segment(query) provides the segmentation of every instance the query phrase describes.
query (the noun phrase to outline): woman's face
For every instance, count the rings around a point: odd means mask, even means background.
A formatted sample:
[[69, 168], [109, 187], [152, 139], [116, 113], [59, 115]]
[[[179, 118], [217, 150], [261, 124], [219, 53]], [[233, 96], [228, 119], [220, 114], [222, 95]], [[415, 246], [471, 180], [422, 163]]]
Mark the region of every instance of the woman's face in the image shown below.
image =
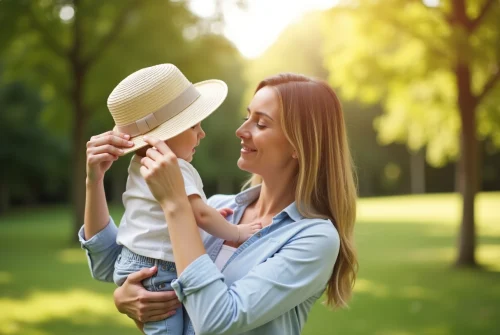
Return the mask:
[[286, 138], [281, 127], [280, 118], [279, 102], [277, 93], [271, 87], [263, 87], [256, 93], [247, 109], [248, 113], [244, 123], [237, 129], [236, 134], [241, 140], [241, 146], [240, 157], [238, 161], [239, 168], [246, 171], [257, 174], [265, 178], [268, 176], [273, 176], [288, 169], [294, 169], [297, 164], [297, 160], [292, 158], [293, 148]]

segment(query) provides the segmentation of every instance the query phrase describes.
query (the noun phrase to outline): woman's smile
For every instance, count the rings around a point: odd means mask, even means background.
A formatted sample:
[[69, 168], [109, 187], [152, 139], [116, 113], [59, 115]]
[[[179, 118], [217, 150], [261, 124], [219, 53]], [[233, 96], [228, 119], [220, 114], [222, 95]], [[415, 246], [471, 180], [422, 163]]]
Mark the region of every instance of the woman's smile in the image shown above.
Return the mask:
[[241, 143], [242, 148], [241, 151], [242, 154], [248, 154], [256, 152], [258, 150], [252, 149], [252, 148], [248, 146], [243, 143]]

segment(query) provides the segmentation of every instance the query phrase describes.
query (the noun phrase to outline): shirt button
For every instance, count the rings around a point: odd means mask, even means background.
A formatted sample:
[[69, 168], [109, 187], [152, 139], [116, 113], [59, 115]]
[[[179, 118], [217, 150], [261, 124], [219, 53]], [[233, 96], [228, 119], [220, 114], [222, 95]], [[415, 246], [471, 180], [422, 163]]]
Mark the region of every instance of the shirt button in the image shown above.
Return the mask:
[[166, 270], [167, 268], [167, 266], [166, 265], [162, 265], [161, 269], [162, 267], [162, 270]]
[[261, 233], [259, 232], [255, 235], [257, 235], [257, 237], [261, 237]]
[[166, 285], [163, 283], [159, 285], [160, 290], [161, 289], [165, 288]]

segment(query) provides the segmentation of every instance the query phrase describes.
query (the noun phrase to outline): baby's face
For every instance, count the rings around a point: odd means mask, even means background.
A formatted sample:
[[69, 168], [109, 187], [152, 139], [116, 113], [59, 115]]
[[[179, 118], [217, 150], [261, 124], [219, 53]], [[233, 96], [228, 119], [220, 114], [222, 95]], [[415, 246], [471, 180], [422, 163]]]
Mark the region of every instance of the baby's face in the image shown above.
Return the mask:
[[[205, 133], [202, 128], [200, 122], [194, 126], [190, 128], [176, 136], [170, 139], [165, 141], [165, 142], [178, 158], [181, 158], [188, 162], [191, 162], [195, 151], [195, 147], [198, 146], [200, 141], [205, 137]], [[148, 146], [137, 150], [136, 155], [143, 157], [146, 155], [146, 151], [152, 146]]]

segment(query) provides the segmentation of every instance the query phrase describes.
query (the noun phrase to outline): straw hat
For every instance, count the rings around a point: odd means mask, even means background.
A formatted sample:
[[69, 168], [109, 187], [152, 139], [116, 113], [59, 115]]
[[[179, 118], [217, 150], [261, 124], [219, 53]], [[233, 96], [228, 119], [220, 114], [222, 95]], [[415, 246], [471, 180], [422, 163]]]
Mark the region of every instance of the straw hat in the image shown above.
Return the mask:
[[148, 145], [143, 139], [143, 135], [147, 134], [163, 140], [170, 139], [200, 122], [218, 108], [227, 96], [227, 86], [223, 81], [214, 79], [192, 84], [174, 64], [161, 64], [136, 71], [127, 77], [118, 84], [111, 93], [107, 101], [108, 108], [115, 122], [114, 130], [129, 134], [135, 145], [131, 148], [123, 148], [126, 154]]

